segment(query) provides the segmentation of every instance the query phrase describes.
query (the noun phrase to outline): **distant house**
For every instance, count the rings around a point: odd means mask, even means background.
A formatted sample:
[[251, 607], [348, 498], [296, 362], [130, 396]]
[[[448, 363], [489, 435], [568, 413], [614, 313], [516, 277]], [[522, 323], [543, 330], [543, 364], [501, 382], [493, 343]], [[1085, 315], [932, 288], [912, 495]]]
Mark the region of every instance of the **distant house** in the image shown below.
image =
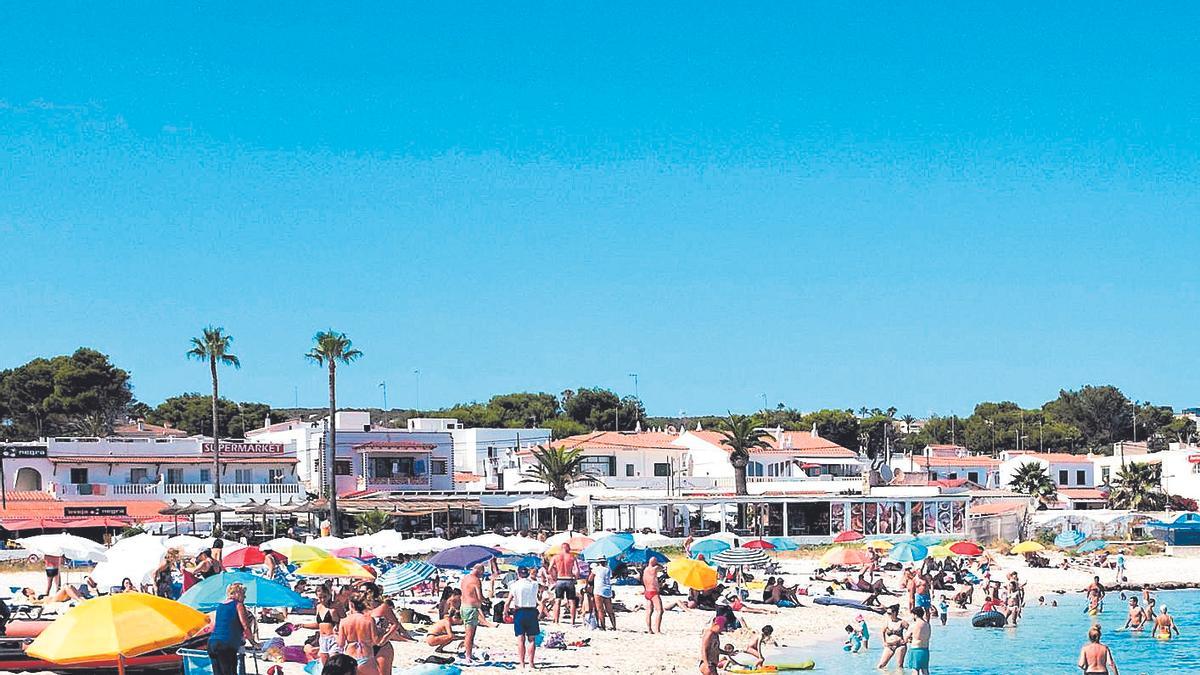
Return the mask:
[[1040, 453], [1021, 451], [1005, 451], [1000, 453], [1000, 475], [1003, 486], [1008, 487], [1016, 474], [1025, 464], [1036, 463], [1044, 469], [1057, 488], [1092, 488], [1096, 487], [1094, 455], [1077, 455], [1065, 453]]
[[930, 481], [965, 479], [970, 482], [986, 488], [995, 488], [1000, 486], [1000, 460], [987, 456], [971, 454], [965, 447], [946, 444], [927, 445], [919, 454], [893, 456], [891, 463], [892, 470], [898, 472], [923, 474]]
[[113, 430], [111, 435], [128, 438], [183, 438], [189, 436], [186, 431], [172, 427], [169, 423], [162, 425], [151, 424], [140, 419], [129, 423], [114, 426]]
[[[789, 431], [768, 428], [766, 438], [769, 448], [751, 453], [747, 473], [748, 478], [765, 480], [831, 478], [859, 478], [864, 464], [857, 453], [819, 435], [815, 428], [810, 431]], [[716, 431], [685, 431], [676, 442], [689, 450], [689, 463], [692, 477], [733, 477], [733, 468], [729, 461], [729, 448], [725, 443], [725, 437]]]

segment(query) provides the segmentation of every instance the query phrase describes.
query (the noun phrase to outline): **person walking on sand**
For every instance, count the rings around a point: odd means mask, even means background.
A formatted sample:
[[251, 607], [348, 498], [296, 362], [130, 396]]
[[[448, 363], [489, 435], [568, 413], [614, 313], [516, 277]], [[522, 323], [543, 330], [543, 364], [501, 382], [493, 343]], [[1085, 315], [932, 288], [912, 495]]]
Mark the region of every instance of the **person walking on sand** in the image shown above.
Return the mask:
[[576, 592], [576, 579], [577, 569], [576, 556], [571, 552], [569, 544], [563, 542], [560, 552], [553, 557], [552, 567], [555, 577], [554, 595], [555, 599], [553, 623], [559, 624], [563, 599], [568, 601], [571, 614], [571, 626], [575, 625], [577, 620], [578, 600]]
[[1089, 642], [1082, 647], [1077, 666], [1082, 669], [1084, 675], [1119, 675], [1119, 671], [1109, 647], [1101, 643], [1101, 625], [1092, 625], [1088, 633]]
[[597, 619], [600, 630], [605, 630], [606, 617], [611, 623], [612, 630], [616, 630], [615, 612], [613, 608], [613, 601], [614, 593], [612, 583], [612, 572], [609, 568], [607, 559], [602, 558], [591, 568], [588, 582], [593, 586], [593, 593]]
[[660, 568], [656, 558], [651, 557], [642, 573], [642, 581], [644, 589], [644, 597], [646, 601], [646, 624], [648, 633], [661, 633], [661, 623], [664, 610], [660, 593], [661, 589], [658, 576]]
[[476, 564], [468, 575], [464, 576], [461, 582], [461, 588], [462, 596], [460, 614], [464, 628], [464, 658], [467, 663], [475, 662], [473, 651], [475, 635], [480, 621], [480, 615], [482, 604], [482, 587], [481, 582], [485, 566], [481, 564]]
[[699, 672], [703, 675], [719, 675], [719, 662], [721, 654], [720, 636], [724, 629], [727, 621], [724, 616], [716, 616], [713, 621], [703, 632], [700, 647], [700, 653]]
[[509, 585], [509, 594], [505, 604], [505, 613], [511, 613], [513, 626], [517, 641], [517, 650], [521, 668], [525, 670], [527, 653], [529, 668], [536, 668], [536, 637], [541, 631], [538, 621], [539, 613], [539, 585], [528, 577], [528, 568], [517, 568], [518, 579]]
[[913, 675], [929, 675], [931, 627], [927, 619], [927, 608], [918, 606], [914, 608], [913, 613], [915, 619], [908, 633], [907, 638], [909, 645], [904, 666], [912, 670]]

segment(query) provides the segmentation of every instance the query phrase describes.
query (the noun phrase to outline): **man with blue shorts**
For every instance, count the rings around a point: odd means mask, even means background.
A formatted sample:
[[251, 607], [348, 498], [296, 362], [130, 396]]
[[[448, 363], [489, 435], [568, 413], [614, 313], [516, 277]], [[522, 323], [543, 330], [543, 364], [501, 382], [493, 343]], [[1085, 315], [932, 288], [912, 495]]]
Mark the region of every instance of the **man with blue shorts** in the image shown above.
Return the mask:
[[931, 627], [928, 621], [928, 609], [919, 606], [913, 608], [914, 621], [909, 630], [907, 638], [910, 644], [904, 666], [912, 671], [913, 675], [929, 675], [930, 652], [929, 648], [931, 633]]
[[529, 569], [521, 567], [517, 570], [518, 578], [509, 585], [509, 593], [505, 605], [505, 613], [511, 613], [514, 632], [517, 638], [518, 653], [521, 669], [526, 668], [526, 653], [530, 669], [535, 667], [536, 638], [540, 632], [539, 618], [539, 585], [529, 578]]

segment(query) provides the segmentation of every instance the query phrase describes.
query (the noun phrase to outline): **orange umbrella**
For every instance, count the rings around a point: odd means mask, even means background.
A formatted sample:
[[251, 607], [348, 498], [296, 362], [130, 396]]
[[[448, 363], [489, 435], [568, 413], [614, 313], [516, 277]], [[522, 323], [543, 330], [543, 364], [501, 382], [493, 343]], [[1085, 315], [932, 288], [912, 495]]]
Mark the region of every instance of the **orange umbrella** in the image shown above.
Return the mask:
[[580, 552], [589, 546], [594, 543], [594, 539], [582, 535], [578, 535], [573, 537], [566, 542], [570, 548], [572, 552]]
[[826, 552], [821, 558], [821, 562], [825, 565], [860, 565], [871, 561], [871, 556], [864, 550], [855, 548], [835, 547]]

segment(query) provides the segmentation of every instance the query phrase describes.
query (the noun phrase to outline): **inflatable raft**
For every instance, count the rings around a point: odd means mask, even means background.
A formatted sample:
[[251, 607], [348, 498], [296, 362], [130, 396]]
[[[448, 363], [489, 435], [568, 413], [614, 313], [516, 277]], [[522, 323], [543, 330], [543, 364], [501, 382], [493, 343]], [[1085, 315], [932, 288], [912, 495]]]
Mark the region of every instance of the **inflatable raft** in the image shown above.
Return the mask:
[[995, 611], [988, 611], [986, 612], [980, 612], [974, 615], [971, 620], [972, 627], [1004, 627], [1006, 624], [1006, 618], [1002, 613]]

